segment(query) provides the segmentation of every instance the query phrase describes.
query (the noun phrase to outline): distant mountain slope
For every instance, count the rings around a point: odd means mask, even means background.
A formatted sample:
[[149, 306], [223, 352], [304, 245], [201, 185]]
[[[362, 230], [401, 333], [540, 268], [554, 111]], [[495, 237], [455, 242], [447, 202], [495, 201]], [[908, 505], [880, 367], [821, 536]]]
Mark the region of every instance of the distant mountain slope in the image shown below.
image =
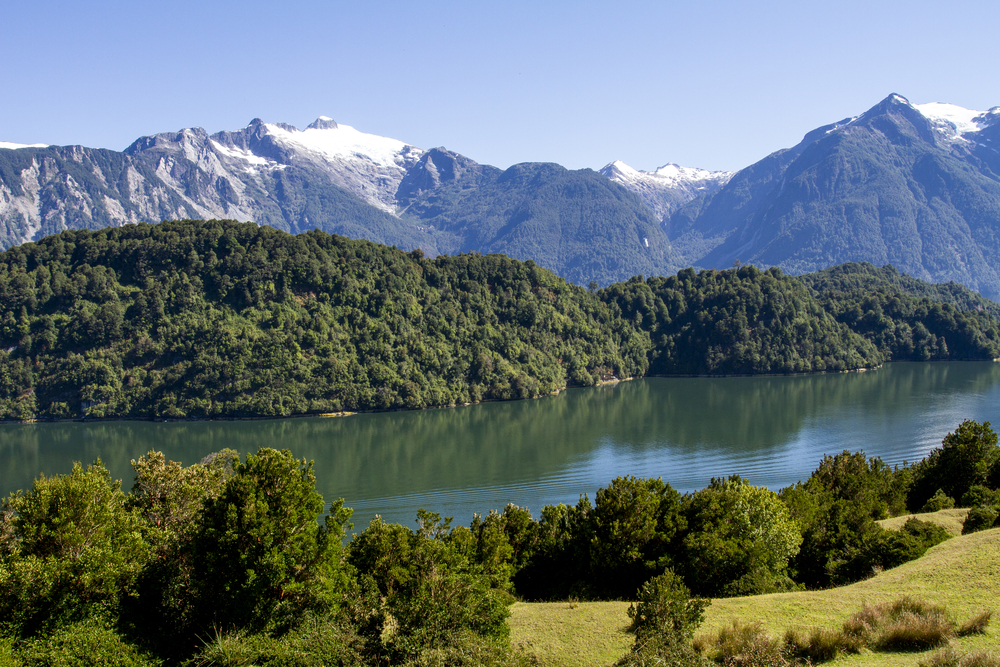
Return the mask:
[[[680, 266], [655, 216], [639, 197], [591, 170], [569, 171], [555, 165], [521, 164], [503, 172], [444, 149], [424, 150], [393, 139], [366, 134], [322, 116], [304, 130], [256, 119], [240, 131], [209, 134], [199, 127], [140, 138], [123, 152], [72, 147], [0, 145], [0, 249], [69, 229], [94, 229], [144, 221], [184, 218], [225, 218], [256, 222], [294, 233], [315, 229], [412, 249], [420, 248], [429, 255], [462, 252], [499, 252], [522, 259], [530, 259], [576, 282], [606, 284], [638, 274], [668, 273]], [[696, 189], [687, 179], [676, 187], [689, 188], [678, 201], [689, 201]], [[660, 175], [657, 193], [667, 198], [671, 185]]]
[[123, 152], [79, 147], [30, 147], [0, 150], [0, 247], [5, 248], [67, 229], [94, 229], [144, 221], [184, 218], [228, 218], [256, 222], [294, 233], [314, 229], [411, 248], [422, 246], [434, 253], [434, 238], [388, 212], [386, 190], [394, 193], [407, 168], [421, 151], [400, 142], [364, 134], [322, 118], [302, 132], [283, 125], [270, 125], [257, 120], [239, 132], [222, 132], [211, 136], [199, 128], [141, 138]]
[[802, 273], [845, 262], [868, 261], [878, 265], [889, 263], [921, 280], [961, 282], [993, 298], [1000, 296], [1000, 141], [1000, 107], [983, 114], [940, 103], [915, 106], [899, 95], [891, 95], [866, 113], [810, 132], [797, 147], [776, 153], [738, 173], [718, 193], [703, 196], [680, 209], [667, 223], [668, 233], [676, 249], [692, 264], [723, 268], [738, 260]]
[[524, 163], [502, 170], [481, 165], [442, 148], [428, 151], [401, 184], [399, 200], [404, 219], [413, 219], [456, 240], [451, 252], [502, 253], [523, 260], [530, 259], [579, 285], [594, 281], [604, 285], [640, 274], [664, 274], [681, 267], [657, 219], [639, 197], [591, 170], [572, 171], [551, 163]]
[[797, 146], [777, 152], [734, 174], [666, 165], [651, 173], [614, 161], [598, 173], [543, 163], [523, 163], [503, 171], [442, 148], [425, 150], [394, 139], [367, 134], [322, 116], [304, 130], [256, 119], [242, 130], [211, 134], [197, 128], [140, 138], [124, 151], [0, 143], [0, 250], [67, 229], [95, 229], [144, 221], [184, 218], [227, 218], [269, 225], [292, 233], [315, 229], [426, 252], [427, 257], [464, 252], [499, 253], [535, 262], [578, 284], [608, 284], [637, 275], [667, 275], [682, 267], [728, 268], [738, 262], [800, 274], [848, 262], [888, 263], [921, 280], [961, 283], [992, 298], [1000, 298], [1000, 107], [984, 113], [942, 103], [915, 105], [893, 94], [864, 114], [810, 131]]

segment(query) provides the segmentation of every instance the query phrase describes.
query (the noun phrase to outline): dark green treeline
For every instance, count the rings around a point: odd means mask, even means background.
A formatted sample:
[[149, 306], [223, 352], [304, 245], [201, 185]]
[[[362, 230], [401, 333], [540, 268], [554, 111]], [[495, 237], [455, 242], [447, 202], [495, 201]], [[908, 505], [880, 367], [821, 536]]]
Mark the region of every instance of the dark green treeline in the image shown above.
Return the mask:
[[[1000, 355], [998, 325], [974, 298], [957, 299], [877, 277], [862, 289], [814, 288], [777, 270], [683, 271], [671, 278], [634, 278], [598, 291], [578, 287], [533, 264], [497, 255], [464, 255], [426, 259], [421, 254], [317, 232], [294, 236], [266, 227], [228, 221], [181, 221], [62, 233], [0, 254], [0, 419], [91, 417], [164, 418], [283, 415], [378, 409], [411, 409], [497, 399], [530, 398], [607, 379], [655, 374], [787, 373], [872, 367], [890, 359], [994, 358]], [[848, 265], [843, 272], [868, 275], [867, 265]]]

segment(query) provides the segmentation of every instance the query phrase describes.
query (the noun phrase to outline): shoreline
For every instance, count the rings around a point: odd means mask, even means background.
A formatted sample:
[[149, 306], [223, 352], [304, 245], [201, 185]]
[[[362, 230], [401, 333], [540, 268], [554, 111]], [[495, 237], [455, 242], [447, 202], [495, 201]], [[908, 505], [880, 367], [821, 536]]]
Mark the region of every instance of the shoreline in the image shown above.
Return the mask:
[[731, 378], [786, 377], [832, 374], [864, 373], [881, 369], [887, 363], [983, 362], [1000, 363], [1000, 358], [993, 359], [963, 359], [885, 362], [877, 366], [852, 369], [772, 373], [714, 374], [651, 374], [620, 378], [613, 377], [606, 380], [600, 380], [593, 385], [579, 386], [565, 386], [550, 393], [532, 397], [527, 399], [485, 399], [480, 401], [415, 408], [398, 408], [332, 412], [324, 413], [303, 413], [274, 416], [226, 416], [204, 417], [166, 418], [114, 417], [99, 418], [89, 417], [61, 418], [40, 418], [28, 420], [0, 420], [0, 426], [11, 424], [21, 425], [47, 423], [89, 423], [129, 421], [144, 422], [175, 423], [217, 421], [252, 421], [315, 418], [324, 419], [346, 417], [355, 415], [445, 409], [470, 406], [485, 403], [530, 400], [535, 400], [549, 396], [556, 396], [568, 389], [581, 389], [614, 386], [622, 382], [651, 378]]

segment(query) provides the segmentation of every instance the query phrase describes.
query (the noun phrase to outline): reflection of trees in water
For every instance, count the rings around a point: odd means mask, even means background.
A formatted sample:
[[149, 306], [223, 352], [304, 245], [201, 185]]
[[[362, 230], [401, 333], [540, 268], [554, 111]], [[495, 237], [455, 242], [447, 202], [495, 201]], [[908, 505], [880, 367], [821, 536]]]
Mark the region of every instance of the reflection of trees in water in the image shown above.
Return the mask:
[[891, 420], [913, 401], [987, 391], [1000, 380], [998, 363], [896, 363], [875, 372], [784, 377], [712, 378], [655, 378], [596, 389], [578, 389], [538, 400], [483, 404], [464, 408], [358, 415], [346, 418], [174, 423], [122, 422], [0, 425], [0, 483], [4, 492], [27, 487], [38, 473], [67, 473], [75, 459], [87, 463], [99, 456], [127, 490], [133, 477], [127, 461], [151, 449], [160, 449], [170, 458], [191, 464], [210, 452], [230, 446], [244, 453], [265, 446], [291, 449], [296, 456], [315, 460], [319, 486], [328, 500], [342, 495], [364, 498], [426, 492], [436, 489], [512, 483], [550, 475], [609, 441], [639, 448], [669, 445], [681, 456], [696, 456], [700, 448], [711, 447], [747, 454], [782, 446], [799, 433], [805, 423], [828, 410], [849, 406]]

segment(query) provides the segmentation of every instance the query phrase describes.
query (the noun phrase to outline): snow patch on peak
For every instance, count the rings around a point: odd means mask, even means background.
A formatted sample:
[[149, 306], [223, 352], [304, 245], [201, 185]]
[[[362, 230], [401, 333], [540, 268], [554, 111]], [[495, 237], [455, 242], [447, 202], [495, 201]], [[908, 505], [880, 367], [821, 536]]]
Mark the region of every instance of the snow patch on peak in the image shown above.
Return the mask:
[[892, 94], [890, 97], [891, 101], [901, 104], [912, 106], [910, 102], [904, 97], [898, 94]]
[[327, 158], [344, 159], [362, 159], [384, 167], [401, 167], [398, 157], [410, 147], [402, 141], [361, 132], [347, 125], [332, 123], [326, 127], [318, 126], [327, 124], [320, 119], [305, 130], [301, 131], [276, 124], [266, 124], [267, 131], [279, 142], [317, 154]]
[[673, 163], [668, 163], [651, 172], [634, 169], [622, 161], [618, 160], [605, 166], [599, 173], [618, 183], [627, 189], [639, 195], [662, 221], [679, 207], [698, 196], [716, 191], [725, 185], [735, 173], [722, 171], [714, 172], [697, 168], [683, 167]]
[[949, 135], [958, 136], [979, 131], [988, 124], [987, 113], [975, 110], [971, 110], [951, 104], [943, 103], [927, 103], [913, 106], [938, 129]]
[[14, 150], [24, 148], [45, 148], [49, 146], [49, 144], [21, 144], [9, 142], [0, 141], [0, 149], [10, 149]]
[[669, 163], [658, 168], [654, 171], [648, 172], [635, 169], [618, 159], [601, 170], [603, 174], [615, 180], [643, 181], [661, 187], [674, 187], [695, 186], [703, 182], [719, 182], [720, 186], [728, 181], [735, 172], [727, 172], [723, 171], [715, 172], [697, 168], [683, 167], [673, 163]]
[[266, 166], [270, 162], [265, 158], [257, 155], [249, 150], [232, 147], [227, 147], [212, 139], [210, 139], [211, 146], [219, 153], [231, 158], [245, 161], [252, 165]]

